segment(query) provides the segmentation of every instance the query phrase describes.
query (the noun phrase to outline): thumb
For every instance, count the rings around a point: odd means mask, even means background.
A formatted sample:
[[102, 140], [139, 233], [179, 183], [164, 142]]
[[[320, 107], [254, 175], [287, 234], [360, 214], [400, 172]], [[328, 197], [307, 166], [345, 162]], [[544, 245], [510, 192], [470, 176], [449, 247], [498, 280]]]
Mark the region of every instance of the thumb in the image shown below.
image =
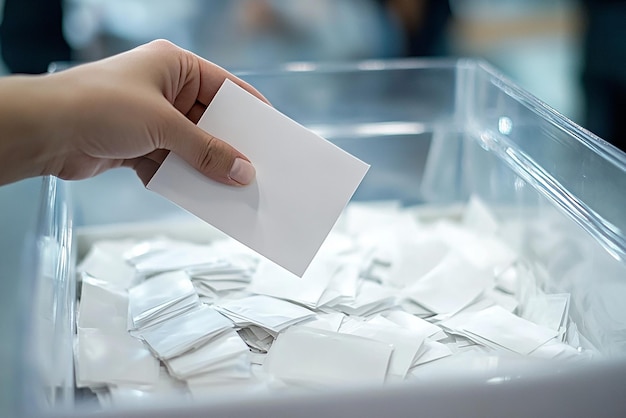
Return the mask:
[[227, 143], [209, 134], [197, 126], [183, 115], [179, 113], [177, 118], [170, 127], [175, 126], [179, 128], [167, 133], [164, 139], [165, 147], [181, 157], [198, 171], [212, 179], [228, 185], [239, 186], [247, 185], [255, 178], [256, 172], [254, 167], [246, 156]]

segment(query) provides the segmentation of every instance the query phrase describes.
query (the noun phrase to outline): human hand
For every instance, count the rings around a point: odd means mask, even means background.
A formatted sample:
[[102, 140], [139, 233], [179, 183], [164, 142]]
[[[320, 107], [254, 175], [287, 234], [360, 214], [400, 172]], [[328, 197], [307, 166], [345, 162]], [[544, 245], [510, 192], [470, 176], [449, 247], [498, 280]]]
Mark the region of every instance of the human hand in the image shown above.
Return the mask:
[[0, 81], [0, 92], [16, 99], [9, 110], [0, 103], [0, 126], [7, 134], [0, 138], [0, 162], [6, 162], [0, 170], [0, 184], [32, 176], [49, 174], [71, 180], [91, 177], [109, 169], [122, 166], [133, 168], [144, 184], [148, 183], [170, 150], [179, 155], [191, 165], [212, 179], [229, 185], [245, 185], [255, 177], [254, 168], [246, 157], [228, 144], [206, 133], [195, 125], [225, 79], [231, 80], [262, 100], [268, 101], [251, 86], [220, 67], [166, 41], [155, 41], [122, 54], [100, 61], [83, 65], [53, 75], [13, 77]]

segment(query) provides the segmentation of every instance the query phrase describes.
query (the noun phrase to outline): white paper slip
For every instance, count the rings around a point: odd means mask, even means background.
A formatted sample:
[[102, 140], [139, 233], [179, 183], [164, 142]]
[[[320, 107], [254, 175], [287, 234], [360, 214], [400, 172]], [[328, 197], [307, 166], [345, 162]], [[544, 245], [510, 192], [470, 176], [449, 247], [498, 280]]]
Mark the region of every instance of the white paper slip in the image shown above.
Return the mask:
[[474, 314], [469, 321], [462, 325], [462, 329], [469, 337], [477, 337], [482, 342], [488, 341], [510, 350], [524, 355], [533, 351], [553, 338], [557, 336], [557, 331], [541, 326], [512, 314], [499, 306], [494, 306], [483, 311]]
[[211, 251], [211, 247], [206, 245], [192, 245], [188, 243], [187, 244], [146, 255], [135, 264], [135, 268], [138, 273], [146, 276], [162, 272], [185, 269], [193, 266], [204, 265], [217, 262]]
[[199, 298], [192, 283], [184, 272], [178, 271], [161, 274], [145, 281], [136, 286], [129, 289], [129, 329], [141, 328], [168, 319], [199, 305]]
[[494, 235], [498, 230], [499, 225], [497, 219], [487, 206], [481, 199], [474, 195], [470, 197], [470, 198], [464, 211], [462, 221], [463, 225], [481, 235]]
[[398, 233], [395, 240], [397, 247], [395, 254], [392, 255], [392, 263], [388, 279], [389, 283], [400, 288], [412, 285], [439, 264], [451, 249], [442, 241], [435, 238], [430, 238], [418, 240], [405, 238], [401, 241], [397, 239]]
[[434, 268], [407, 291], [407, 296], [415, 302], [436, 313], [455, 313], [467, 306], [477, 298], [486, 288], [492, 284], [493, 280], [489, 272], [479, 270], [463, 258], [455, 254], [450, 254], [443, 259], [438, 266]]
[[425, 337], [436, 338], [443, 332], [440, 327], [418, 317], [409, 313], [399, 310], [391, 310], [382, 314], [382, 317], [406, 329], [421, 335]]
[[376, 321], [374, 320], [365, 322], [357, 321], [348, 322], [344, 328], [343, 324], [339, 332], [372, 339], [384, 343], [392, 345], [394, 349], [390, 361], [388, 369], [388, 375], [403, 378], [405, 377], [424, 341], [424, 336], [412, 331], [403, 328], [379, 316]]
[[227, 79], [207, 108], [198, 125], [212, 135], [229, 143], [248, 157], [256, 168], [256, 180], [246, 187], [226, 186], [207, 178], [171, 152], [146, 187], [155, 191], [271, 260], [301, 277], [368, 170], [368, 165], [290, 119], [275, 109], [259, 100]]
[[262, 261], [258, 267], [247, 290], [252, 293], [265, 295], [297, 302], [312, 308], [317, 307], [320, 299], [326, 289], [330, 279], [337, 267], [328, 263], [324, 257], [320, 256], [312, 263], [306, 273], [300, 278], [268, 261]]
[[567, 319], [569, 308], [570, 294], [542, 294], [533, 296], [529, 298], [524, 309], [523, 317], [526, 319], [535, 323], [558, 331], [564, 324]]
[[151, 354], [142, 342], [132, 337], [125, 331], [90, 329], [92, 328], [78, 328], [77, 332], [76, 379], [78, 387], [82, 387], [107, 383], [114, 384], [130, 383], [148, 385], [157, 381], [159, 373], [159, 362]]
[[500, 238], [496, 236], [486, 235], [475, 232], [470, 229], [461, 227], [456, 224], [444, 221], [437, 224], [435, 231], [449, 246], [477, 267], [481, 269], [490, 269], [496, 272], [503, 271], [517, 259], [518, 254], [512, 249]]
[[330, 385], [344, 383], [363, 384], [384, 382], [389, 362], [393, 349], [391, 345], [370, 339], [356, 336], [303, 328], [292, 328], [279, 336], [272, 346], [264, 363], [264, 369], [271, 375], [285, 381]]
[[447, 345], [434, 341], [426, 339], [420, 349], [416, 355], [413, 362], [413, 366], [415, 367], [452, 355], [452, 351]]
[[555, 339], [549, 341], [545, 344], [539, 347], [530, 353], [529, 356], [539, 358], [551, 359], [572, 360], [586, 357], [580, 352], [575, 348], [565, 343], [561, 342]]
[[343, 321], [346, 317], [343, 313], [337, 312], [332, 313], [319, 313], [313, 318], [307, 321], [294, 325], [323, 330], [334, 332], [338, 332], [341, 326]]
[[86, 256], [77, 268], [77, 271], [87, 273], [92, 276], [107, 283], [110, 287], [114, 287], [120, 289], [127, 289], [133, 282], [135, 275], [135, 271], [133, 267], [125, 262], [123, 258], [105, 251], [102, 247], [107, 247], [102, 245], [94, 245]]
[[116, 406], [144, 404], [153, 406], [158, 403], [167, 403], [174, 399], [182, 400], [190, 398], [190, 394], [185, 383], [170, 376], [165, 367], [160, 367], [158, 374], [158, 378], [155, 383], [148, 385], [115, 385], [108, 388], [112, 403]]
[[87, 328], [94, 328], [102, 330], [118, 330], [125, 331], [127, 318], [128, 306], [128, 295], [124, 292], [108, 288], [101, 282], [84, 273], [82, 277], [81, 297], [79, 306], [77, 323], [78, 327]]
[[201, 344], [233, 326], [232, 322], [210, 307], [204, 305], [199, 308], [185, 313], [169, 320], [146, 329], [140, 332], [141, 338], [145, 340], [156, 355], [162, 359], [168, 359], [180, 355], [190, 349], [201, 345]]
[[387, 227], [396, 221], [402, 207], [402, 201], [380, 201], [363, 203], [355, 202], [346, 208], [345, 226], [349, 234], [357, 236], [368, 232], [371, 230], [376, 230]]
[[246, 323], [255, 324], [274, 332], [279, 332], [289, 326], [298, 322], [314, 317], [315, 313], [306, 308], [286, 301], [263, 295], [256, 295], [240, 299], [234, 300], [219, 304], [216, 308], [238, 325]]
[[395, 290], [389, 288], [366, 280], [361, 283], [356, 298], [352, 301], [344, 302], [331, 306], [337, 310], [343, 312], [349, 315], [354, 315], [367, 316], [384, 310], [394, 306], [396, 295]]
[[360, 268], [359, 259], [351, 257], [342, 257], [343, 263], [339, 269], [333, 273], [323, 294], [318, 302], [318, 307], [326, 305], [331, 306], [342, 302], [353, 301], [356, 296], [359, 282], [360, 272]]
[[[245, 344], [259, 352], [267, 352], [271, 346], [274, 339], [273, 335], [267, 332], [263, 329], [252, 325], [247, 328], [243, 328], [238, 331], [238, 334], [245, 343]], [[265, 333], [264, 337], [257, 334], [251, 330], [257, 328]]]
[[177, 377], [182, 379], [205, 372], [211, 367], [219, 364], [223, 365], [227, 361], [239, 357], [243, 354], [249, 355], [249, 350], [247, 346], [235, 331], [231, 330], [199, 347], [184, 354], [166, 361], [167, 366], [171, 373]]

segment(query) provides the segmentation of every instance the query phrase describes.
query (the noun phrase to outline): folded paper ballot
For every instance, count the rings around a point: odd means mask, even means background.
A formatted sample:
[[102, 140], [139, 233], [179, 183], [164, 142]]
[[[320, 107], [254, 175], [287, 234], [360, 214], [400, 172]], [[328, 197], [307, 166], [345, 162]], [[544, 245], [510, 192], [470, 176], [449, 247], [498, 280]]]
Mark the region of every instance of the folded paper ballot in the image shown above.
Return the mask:
[[540, 325], [543, 325], [551, 329], [558, 331], [564, 326], [567, 319], [570, 299], [570, 294], [539, 294], [530, 297], [527, 303], [525, 313], [522, 314], [522, 317]]
[[[106, 282], [109, 287], [125, 290], [132, 285], [136, 274], [135, 269], [122, 258], [109, 243], [105, 241], [101, 241], [92, 246], [89, 252], [76, 269], [80, 272], [86, 273], [101, 281]], [[116, 247], [121, 247], [126, 248], [135, 244], [130, 244], [125, 240], [117, 243]]]
[[94, 328], [102, 330], [108, 329], [117, 330], [126, 330], [128, 306], [128, 296], [126, 292], [110, 287], [109, 283], [101, 281], [92, 277], [86, 273], [82, 273], [81, 298], [81, 308], [78, 313], [77, 326], [83, 328]]
[[78, 387], [99, 386], [110, 384], [128, 384], [147, 385], [155, 383], [158, 378], [159, 363], [141, 341], [132, 337], [124, 330], [99, 329], [95, 328], [78, 328], [77, 335], [76, 365], [77, 363], [76, 378]]
[[78, 387], [101, 387], [107, 385], [129, 384], [146, 385], [154, 384], [158, 377], [159, 363], [143, 343], [130, 336], [126, 330], [126, 321], [128, 305], [128, 298], [125, 292], [110, 287], [112, 283], [98, 280], [83, 272], [81, 292], [81, 302], [78, 313], [75, 349], [76, 383]]
[[517, 353], [526, 355], [557, 336], [558, 332], [524, 319], [512, 314], [499, 306], [493, 306], [480, 311], [461, 314], [442, 324], [449, 329], [487, 346], [495, 348], [503, 348]]
[[131, 329], [135, 329], [159, 322], [199, 305], [199, 298], [192, 283], [187, 274], [180, 271], [159, 274], [129, 289], [129, 318], [132, 322]]
[[235, 300], [220, 304], [215, 307], [239, 326], [253, 324], [277, 333], [291, 325], [315, 316], [314, 312], [301, 306], [286, 301], [263, 295], [257, 295]]
[[331, 264], [322, 258], [318, 258], [313, 261], [305, 274], [300, 278], [268, 261], [262, 261], [259, 265], [248, 288], [250, 292], [293, 301], [304, 305], [313, 308], [317, 307], [324, 292], [327, 289], [329, 281], [337, 269], [337, 266]]
[[239, 330], [238, 333], [242, 340], [256, 353], [266, 353], [270, 348], [276, 334], [254, 325], [250, 325]]
[[414, 359], [412, 364], [413, 368], [442, 358], [450, 356], [453, 354], [451, 349], [446, 345], [442, 343], [428, 339], [426, 339], [420, 349], [417, 353]]
[[424, 335], [403, 328], [386, 319], [379, 317], [369, 321], [354, 321], [344, 322], [340, 328], [339, 332], [368, 338], [388, 344], [392, 346], [393, 350], [388, 368], [388, 374], [395, 377], [404, 378], [411, 367], [415, 358], [425, 339]]
[[280, 334], [269, 352], [264, 364], [265, 370], [271, 375], [279, 379], [292, 382], [322, 385], [335, 385], [339, 383], [349, 383], [360, 384], [375, 383], [382, 384], [385, 380], [390, 359], [394, 348], [389, 344], [374, 340], [353, 335], [341, 334], [315, 329], [303, 328], [292, 328], [284, 333]]
[[[455, 313], [467, 306], [480, 296], [487, 288], [493, 286], [493, 274], [477, 268], [464, 258], [454, 254], [450, 254], [440, 261], [440, 263], [415, 283], [412, 287], [407, 290], [406, 295], [415, 302], [434, 313]], [[447, 289], [443, 293], [442, 289]]]
[[158, 378], [155, 383], [148, 385], [119, 384], [111, 386], [105, 391], [100, 388], [96, 391], [100, 403], [106, 406], [135, 405], [140, 402], [149, 403], [162, 403], [167, 400], [172, 399], [191, 399], [185, 382], [173, 378], [167, 371], [165, 367], [161, 367], [158, 374]]
[[139, 336], [146, 342], [160, 359], [169, 359], [199, 346], [225, 331], [233, 327], [233, 323], [210, 307], [204, 305], [158, 324], [149, 327], [139, 331]]
[[350, 315], [367, 316], [380, 312], [395, 306], [396, 302], [396, 290], [388, 288], [373, 282], [367, 281], [363, 281], [360, 286], [355, 297], [352, 301], [348, 301], [342, 302], [329, 306], [336, 310]]
[[338, 332], [343, 322], [346, 317], [347, 316], [343, 314], [338, 312], [333, 312], [329, 313], [319, 313], [311, 319], [294, 325], [295, 327], [300, 326], [324, 330], [335, 332]]
[[146, 187], [155, 191], [295, 274], [301, 277], [368, 170], [368, 165], [295, 122], [226, 79], [197, 125], [210, 134], [227, 142], [247, 156], [256, 168], [256, 180], [244, 187], [226, 186], [205, 177], [171, 152]]
[[245, 365], [250, 365], [250, 361], [249, 357], [250, 353], [248, 347], [234, 330], [230, 330], [200, 346], [179, 356], [167, 360], [166, 364], [168, 369], [172, 375], [180, 379], [185, 379], [191, 376], [202, 374], [219, 367], [224, 368], [225, 362], [235, 359], [241, 359]]
[[188, 243], [185, 245], [178, 244], [178, 246], [170, 249], [158, 251], [144, 256], [135, 264], [135, 268], [139, 274], [146, 276], [168, 271], [179, 270], [201, 265], [209, 265], [217, 262], [211, 254], [211, 250], [209, 246], [201, 245], [192, 245]]
[[424, 337], [429, 337], [434, 339], [441, 338], [446, 338], [446, 335], [440, 327], [432, 323], [401, 310], [389, 310], [380, 316], [400, 326]]

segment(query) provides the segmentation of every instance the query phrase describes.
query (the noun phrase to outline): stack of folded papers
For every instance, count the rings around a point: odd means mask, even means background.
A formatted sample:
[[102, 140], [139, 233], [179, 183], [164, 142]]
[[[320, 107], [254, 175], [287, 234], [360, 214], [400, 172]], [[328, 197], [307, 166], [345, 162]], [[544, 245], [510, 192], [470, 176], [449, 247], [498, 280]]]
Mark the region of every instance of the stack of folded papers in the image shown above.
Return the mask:
[[592, 358], [597, 352], [570, 318], [570, 294], [544, 292], [525, 260], [500, 235], [501, 225], [481, 201], [473, 197], [457, 217], [420, 217], [420, 211], [391, 202], [373, 204], [355, 203], [349, 205], [301, 279], [228, 238], [202, 244], [175, 240], [155, 235], [154, 239], [96, 241], [79, 266], [82, 282], [77, 321], [75, 356], [77, 386], [91, 388], [103, 405], [116, 405], [171, 396], [203, 399], [224, 392], [316, 389], [338, 385], [373, 385], [412, 379], [423, 379], [438, 373], [493, 367], [497, 362], [484, 360], [503, 357], [539, 361], [578, 361]]
[[206, 300], [210, 300], [216, 298], [220, 293], [244, 289], [249, 285], [253, 271], [250, 267], [235, 264], [229, 262], [224, 261], [205, 265], [200, 265], [188, 268], [184, 271], [189, 275], [198, 294]]
[[158, 358], [167, 360], [180, 355], [192, 349], [196, 349], [208, 341], [215, 339], [223, 332], [233, 327], [232, 323], [225, 318], [212, 308], [205, 305], [169, 319], [142, 329], [137, 332], [138, 336], [147, 343]]
[[262, 295], [253, 295], [241, 299], [231, 300], [219, 303], [216, 307], [219, 311], [232, 320], [237, 326], [242, 328], [253, 325], [266, 330], [271, 333], [277, 334], [281, 331], [294, 324], [315, 316], [314, 312], [304, 307], [282, 300]]
[[107, 286], [106, 283], [84, 274], [82, 278], [81, 298], [77, 321], [77, 331], [75, 349], [75, 371], [77, 387], [87, 387], [96, 388], [131, 385], [141, 386], [156, 384], [159, 376], [159, 362], [145, 345], [127, 332], [128, 294]]

